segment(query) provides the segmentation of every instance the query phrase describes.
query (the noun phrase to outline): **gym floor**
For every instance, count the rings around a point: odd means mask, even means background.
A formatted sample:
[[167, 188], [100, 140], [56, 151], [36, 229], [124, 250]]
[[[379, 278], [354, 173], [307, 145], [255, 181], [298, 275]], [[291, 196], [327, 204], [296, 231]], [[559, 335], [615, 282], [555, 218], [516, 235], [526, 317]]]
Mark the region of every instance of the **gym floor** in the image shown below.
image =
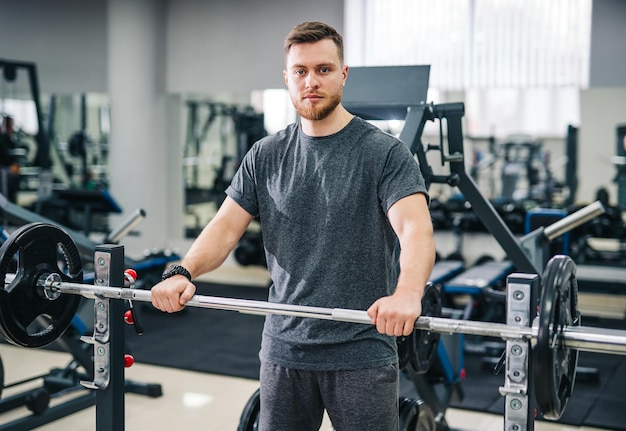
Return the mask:
[[[126, 378], [131, 380], [162, 384], [163, 396], [156, 398], [133, 394], [126, 394], [125, 405], [126, 429], [133, 430], [169, 431], [174, 429], [216, 431], [236, 431], [241, 413], [247, 400], [258, 387], [258, 381], [228, 377], [136, 363], [126, 371]], [[6, 384], [49, 372], [50, 368], [66, 366], [69, 354], [37, 349], [25, 349], [1, 344], [0, 355], [4, 364]], [[501, 431], [503, 427], [503, 417], [448, 408], [446, 418], [452, 429], [467, 431]], [[43, 431], [92, 431], [96, 429], [95, 407], [91, 407], [38, 428]], [[535, 425], [536, 430], [554, 431], [595, 430], [592, 428], [578, 428], [538, 421]], [[0, 414], [0, 426], [30, 413], [25, 407]], [[6, 389], [1, 396], [8, 396], [16, 390], [23, 391], [25, 386]], [[330, 422], [326, 419], [320, 431], [332, 431]], [[51, 400], [51, 407], [66, 400], [69, 396]]]
[[[137, 382], [156, 383], [162, 385], [163, 395], [157, 398], [128, 393], [125, 399], [125, 422], [127, 430], [141, 430], [162, 431], [176, 429], [214, 431], [236, 431], [241, 413], [248, 399], [258, 387], [257, 381], [136, 363], [126, 370], [126, 378]], [[45, 374], [55, 367], [65, 367], [70, 361], [70, 354], [41, 349], [26, 349], [0, 343], [0, 352], [5, 372], [5, 385], [35, 376]], [[454, 409], [447, 409], [446, 418], [451, 429], [467, 431], [499, 431], [503, 429], [503, 417]], [[90, 407], [38, 428], [43, 431], [92, 431], [96, 429], [96, 407]], [[253, 268], [242, 269], [227, 265], [211, 275], [209, 281], [223, 282], [235, 280], [249, 284], [255, 281], [260, 285], [266, 284], [265, 273]], [[586, 427], [580, 428], [545, 422], [536, 422], [535, 430], [555, 431], [594, 430]], [[31, 414], [24, 406], [4, 413], [0, 414], [0, 427], [18, 418]], [[1, 393], [3, 398], [41, 384], [39, 379], [31, 383], [6, 389]], [[595, 299], [594, 308], [602, 308], [602, 304], [615, 306], [615, 298], [605, 300]], [[51, 400], [50, 405], [54, 406], [75, 395], [67, 395]], [[320, 431], [332, 431], [331, 423], [326, 418]], [[626, 309], [626, 304], [620, 303], [621, 310]]]

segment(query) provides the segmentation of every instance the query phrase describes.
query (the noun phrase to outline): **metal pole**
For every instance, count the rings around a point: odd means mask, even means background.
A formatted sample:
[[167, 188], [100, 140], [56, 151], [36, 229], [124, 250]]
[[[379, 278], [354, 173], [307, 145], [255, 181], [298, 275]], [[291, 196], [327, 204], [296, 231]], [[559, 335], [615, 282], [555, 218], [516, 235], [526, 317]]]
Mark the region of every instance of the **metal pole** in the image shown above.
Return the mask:
[[[108, 352], [108, 359], [109, 369], [104, 371], [108, 376], [109, 381], [105, 388], [97, 388], [96, 395], [96, 431], [123, 431], [125, 427], [125, 372], [123, 359], [125, 351], [124, 305], [123, 301], [100, 301], [104, 298], [97, 298], [95, 306], [96, 321], [95, 326], [102, 322], [104, 326], [108, 326], [108, 340], [101, 343], [96, 342], [96, 348], [101, 347]], [[117, 245], [97, 246], [94, 257], [96, 268], [96, 280], [111, 286], [124, 286], [124, 281], [123, 269], [124, 265], [124, 247]], [[98, 304], [102, 304], [102, 312], [108, 315], [98, 317], [99, 311]], [[98, 352], [96, 351], [94, 360], [97, 364]], [[99, 319], [108, 319], [108, 325]], [[118, 289], [118, 287], [107, 287], [111, 289]]]
[[136, 209], [123, 223], [107, 234], [107, 235], [103, 242], [106, 244], [116, 244], [131, 231], [135, 227], [142, 222], [146, 215], [145, 210], [141, 209]]
[[566, 232], [571, 230], [605, 212], [605, 208], [600, 201], [595, 201], [595, 202], [582, 208], [579, 210], [551, 224], [544, 229], [544, 235], [550, 241]]
[[[234, 311], [249, 314], [274, 314], [367, 324], [373, 324], [366, 311], [337, 308], [329, 308], [273, 303], [260, 301], [210, 296], [195, 295], [186, 306]], [[536, 327], [522, 327], [499, 323], [421, 316], [415, 321], [415, 329], [426, 330], [444, 334], [460, 333], [474, 335], [480, 335], [508, 340], [536, 340], [538, 331]], [[626, 355], [626, 331], [577, 326], [572, 328], [568, 326], [557, 330], [557, 342], [568, 348], [592, 352], [601, 352]], [[135, 301], [151, 302], [151, 292], [146, 290], [87, 285], [78, 283], [52, 282], [45, 287], [62, 293], [79, 294], [87, 298], [129, 299]]]

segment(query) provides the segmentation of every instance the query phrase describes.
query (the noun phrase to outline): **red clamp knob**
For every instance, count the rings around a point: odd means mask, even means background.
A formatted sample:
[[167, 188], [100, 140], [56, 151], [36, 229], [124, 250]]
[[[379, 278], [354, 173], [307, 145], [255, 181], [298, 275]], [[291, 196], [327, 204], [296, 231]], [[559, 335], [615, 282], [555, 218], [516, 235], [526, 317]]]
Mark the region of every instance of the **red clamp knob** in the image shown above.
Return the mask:
[[131, 367], [134, 363], [135, 362], [133, 356], [128, 354], [125, 354], [124, 357], [124, 364], [125, 368], [127, 368]]
[[134, 324], [134, 320], [132, 311], [131, 310], [127, 310], [124, 314], [124, 321], [128, 324]]
[[137, 272], [133, 269], [126, 269], [124, 272], [124, 274], [132, 278], [134, 280], [132, 281], [136, 281], [138, 276]]

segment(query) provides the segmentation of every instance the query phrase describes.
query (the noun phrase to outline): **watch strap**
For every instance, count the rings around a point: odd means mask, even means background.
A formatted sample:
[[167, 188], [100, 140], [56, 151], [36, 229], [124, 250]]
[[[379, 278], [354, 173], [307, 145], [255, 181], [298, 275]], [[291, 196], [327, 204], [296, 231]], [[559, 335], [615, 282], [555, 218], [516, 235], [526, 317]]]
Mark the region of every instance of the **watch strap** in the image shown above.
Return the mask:
[[188, 279], [190, 282], [192, 279], [192, 277], [190, 273], [186, 268], [181, 265], [172, 265], [165, 271], [163, 273], [161, 278], [164, 280], [169, 278], [175, 275], [182, 275]]

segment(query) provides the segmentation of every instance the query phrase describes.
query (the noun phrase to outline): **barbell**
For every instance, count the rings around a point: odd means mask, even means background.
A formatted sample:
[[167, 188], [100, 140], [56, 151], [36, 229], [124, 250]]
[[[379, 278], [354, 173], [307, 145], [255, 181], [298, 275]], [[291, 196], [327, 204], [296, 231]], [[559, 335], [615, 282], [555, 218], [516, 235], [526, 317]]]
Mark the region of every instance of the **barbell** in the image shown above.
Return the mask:
[[[69, 326], [78, 308], [80, 296], [93, 299], [101, 298], [151, 302], [151, 291], [120, 287], [101, 286], [98, 279], [93, 286], [82, 283], [82, 269], [77, 248], [69, 234], [61, 228], [47, 223], [30, 223], [19, 228], [0, 246], [0, 279], [5, 280], [4, 289], [0, 289], [0, 332], [10, 343], [25, 347], [42, 347], [59, 338]], [[626, 331], [582, 326], [577, 297], [576, 265], [569, 256], [557, 255], [548, 262], [543, 275], [538, 315], [531, 326], [520, 326], [498, 323], [452, 319], [435, 316], [420, 316], [415, 323], [415, 330], [430, 334], [467, 334], [530, 342], [533, 349], [533, 377], [536, 387], [535, 396], [539, 408], [546, 418], [557, 419], [561, 416], [572, 393], [579, 350], [626, 355]], [[274, 314], [366, 324], [373, 324], [366, 311], [340, 308], [328, 308], [209, 296], [195, 295], [186, 306], [224, 310], [263, 315]], [[438, 341], [436, 337], [422, 337], [422, 347], [432, 352]], [[32, 328], [35, 322], [43, 319], [49, 326]], [[432, 312], [441, 312], [435, 307]]]

